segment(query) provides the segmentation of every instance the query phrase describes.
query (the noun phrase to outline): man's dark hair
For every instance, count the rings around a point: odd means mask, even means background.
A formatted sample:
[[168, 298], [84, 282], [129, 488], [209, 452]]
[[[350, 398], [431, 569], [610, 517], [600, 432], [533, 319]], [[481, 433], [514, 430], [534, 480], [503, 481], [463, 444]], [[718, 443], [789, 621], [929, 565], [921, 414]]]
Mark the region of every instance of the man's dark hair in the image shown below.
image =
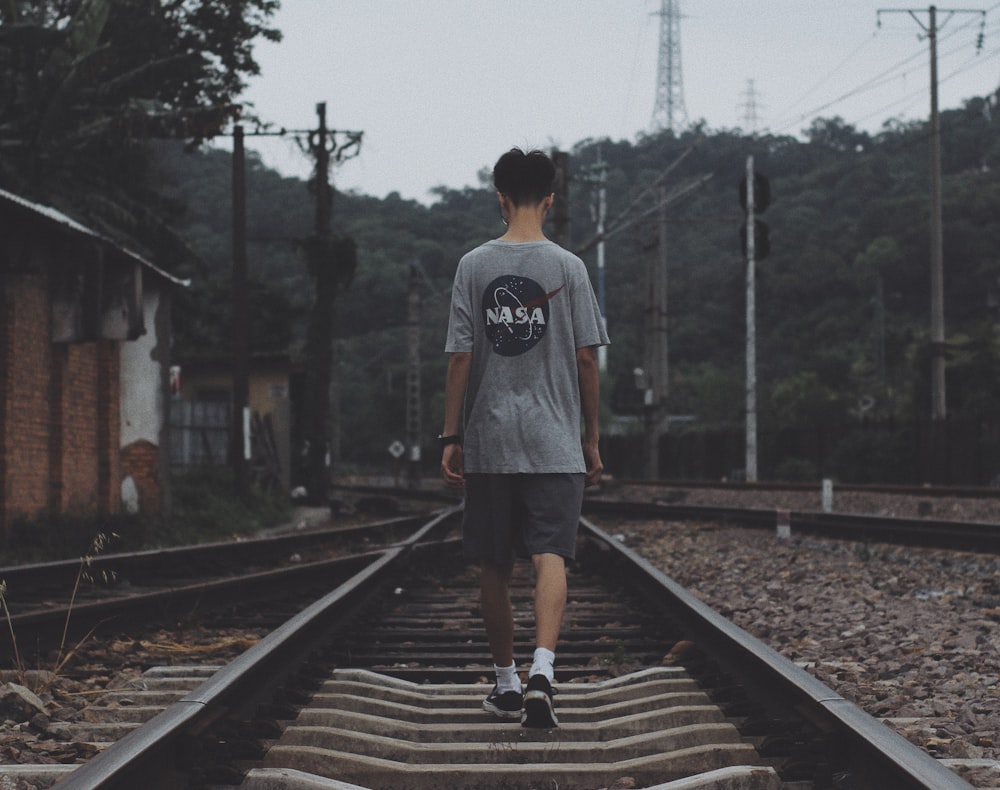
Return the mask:
[[533, 204], [539, 203], [553, 191], [553, 185], [556, 175], [555, 165], [545, 153], [539, 150], [532, 150], [526, 153], [516, 146], [501, 156], [493, 169], [493, 179], [496, 190], [505, 195], [516, 207], [526, 202]]

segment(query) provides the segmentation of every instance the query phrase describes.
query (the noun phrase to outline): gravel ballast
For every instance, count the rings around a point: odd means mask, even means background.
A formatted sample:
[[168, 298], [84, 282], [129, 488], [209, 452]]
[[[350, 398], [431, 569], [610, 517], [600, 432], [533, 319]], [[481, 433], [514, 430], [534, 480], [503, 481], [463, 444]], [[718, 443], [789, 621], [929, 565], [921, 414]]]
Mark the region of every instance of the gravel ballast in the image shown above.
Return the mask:
[[[965, 761], [951, 766], [976, 788], [1000, 787], [1000, 556], [825, 539], [793, 534], [789, 539], [778, 538], [775, 531], [690, 522], [597, 520], [598, 525], [614, 534], [709, 605], [934, 756]], [[811, 510], [771, 492], [753, 502], [728, 490], [720, 497], [699, 490], [684, 504], [702, 504]], [[966, 520], [982, 520], [994, 502], [937, 502], [941, 510], [966, 513]], [[917, 502], [895, 503], [878, 496], [868, 512], [917, 511]]]

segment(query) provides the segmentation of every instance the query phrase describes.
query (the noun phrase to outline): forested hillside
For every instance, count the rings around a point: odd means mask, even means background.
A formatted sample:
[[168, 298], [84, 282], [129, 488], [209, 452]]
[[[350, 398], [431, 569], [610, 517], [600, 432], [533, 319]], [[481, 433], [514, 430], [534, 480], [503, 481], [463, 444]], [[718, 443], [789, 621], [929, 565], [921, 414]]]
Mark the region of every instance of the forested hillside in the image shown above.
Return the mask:
[[[736, 192], [749, 153], [770, 180], [773, 202], [762, 218], [770, 225], [771, 251], [757, 266], [757, 331], [762, 477], [815, 479], [819, 474], [855, 480], [914, 480], [915, 427], [929, 415], [929, 157], [926, 125], [891, 125], [874, 137], [829, 118], [812, 123], [805, 142], [785, 137], [748, 137], [725, 131], [693, 130], [678, 138], [668, 133], [632, 141], [581, 141], [571, 151], [573, 244], [578, 247], [594, 235], [593, 186], [582, 178], [601, 156], [608, 166], [608, 217], [637, 216], [654, 206], [652, 197], [634, 200], [684, 154], [665, 181], [668, 190], [710, 177], [670, 208], [668, 228], [671, 414], [690, 416], [685, 433], [738, 438], [744, 411], [744, 267], [736, 233], [742, 219]], [[342, 468], [385, 464], [387, 444], [405, 433], [406, 298], [412, 259], [422, 266], [423, 427], [428, 450], [440, 426], [448, 295], [454, 267], [463, 252], [502, 231], [494, 194], [486, 181], [480, 189], [438, 189], [432, 206], [398, 198], [336, 193], [333, 230], [355, 238], [359, 256], [356, 277], [337, 305], [341, 430]], [[948, 403], [950, 422], [973, 427], [977, 477], [1000, 472], [987, 425], [1000, 422], [1000, 356], [994, 326], [1000, 295], [1000, 130], [978, 99], [943, 115], [945, 318], [948, 343]], [[156, 168], [161, 190], [186, 208], [175, 222], [202, 264], [186, 264], [195, 283], [175, 306], [178, 355], [227, 346], [231, 157], [218, 150], [189, 153], [163, 145]], [[301, 350], [312, 285], [297, 241], [309, 234], [314, 210], [308, 184], [272, 172], [251, 157], [248, 176], [248, 215], [254, 350]], [[628, 425], [620, 419], [637, 409], [632, 369], [642, 364], [643, 270], [658, 237], [653, 214], [607, 242], [607, 314], [612, 341], [605, 391], [605, 434]], [[670, 471], [680, 474], [718, 474], [711, 464], [697, 468], [671, 453]], [[482, 152], [485, 166], [501, 152]], [[594, 272], [595, 252], [582, 256]]]

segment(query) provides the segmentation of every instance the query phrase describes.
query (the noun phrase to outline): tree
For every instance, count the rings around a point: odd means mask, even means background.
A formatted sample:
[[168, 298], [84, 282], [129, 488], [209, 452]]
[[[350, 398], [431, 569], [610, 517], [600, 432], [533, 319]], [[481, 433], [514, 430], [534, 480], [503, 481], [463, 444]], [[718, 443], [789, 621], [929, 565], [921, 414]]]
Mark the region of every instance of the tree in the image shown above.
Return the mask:
[[860, 152], [868, 147], [870, 143], [870, 136], [863, 132], [859, 132], [852, 126], [844, 122], [842, 118], [838, 116], [833, 118], [816, 118], [805, 132], [811, 144], [827, 147], [839, 152]]
[[887, 372], [885, 351], [886, 341], [885, 318], [884, 269], [897, 263], [902, 258], [899, 246], [895, 239], [885, 236], [879, 236], [869, 244], [867, 248], [855, 258], [855, 267], [864, 282], [871, 282], [873, 290], [872, 304], [874, 309], [873, 332], [873, 364], [875, 375], [875, 382], [882, 391], [887, 387], [886, 371]]
[[148, 182], [145, 140], [168, 136], [196, 143], [219, 134], [240, 111], [236, 101], [247, 77], [260, 72], [251, 50], [258, 35], [276, 42], [281, 34], [266, 24], [280, 3], [276, 0], [1, 0], [0, 13], [0, 187], [67, 210], [105, 232], [154, 249], [168, 234], [161, 219], [162, 207]]

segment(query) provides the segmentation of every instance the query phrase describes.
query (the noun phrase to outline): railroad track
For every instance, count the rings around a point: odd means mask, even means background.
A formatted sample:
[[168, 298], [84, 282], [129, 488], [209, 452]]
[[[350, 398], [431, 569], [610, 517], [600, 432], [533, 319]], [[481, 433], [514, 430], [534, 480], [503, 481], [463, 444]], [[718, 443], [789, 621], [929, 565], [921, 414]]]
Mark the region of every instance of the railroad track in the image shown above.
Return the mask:
[[[588, 496], [584, 501], [584, 513], [598, 518], [602, 516], [682, 520], [712, 520], [750, 528], [776, 529], [779, 516], [790, 531], [861, 542], [872, 541], [980, 552], [1000, 553], [1000, 524], [989, 521], [950, 520], [926, 517], [913, 518], [872, 514], [814, 510], [798, 510], [770, 507], [737, 507], [681, 503], [671, 500], [679, 492], [689, 489], [713, 489], [742, 492], [810, 492], [819, 494], [820, 488], [814, 484], [776, 483], [723, 483], [711, 481], [639, 481], [624, 483], [640, 491], [648, 490], [648, 498], [640, 499], [633, 496], [627, 500], [599, 494]], [[996, 500], [1000, 495], [1000, 490], [992, 488], [931, 486], [841, 485], [836, 488], [840, 492], [861, 492], [871, 494], [903, 495], [924, 500], [949, 497]], [[340, 486], [346, 490], [371, 494], [413, 496], [413, 491], [377, 486]], [[433, 490], [422, 491], [425, 498], [446, 501], [447, 497]]]
[[[570, 603], [557, 665], [559, 729], [538, 732], [494, 720], [479, 707], [490, 686], [489, 655], [479, 617], [475, 578], [462, 562], [455, 534], [457, 508], [438, 515], [397, 545], [368, 554], [352, 575], [224, 668], [153, 670], [134, 688], [92, 706], [85, 719], [102, 752], [85, 765], [43, 768], [65, 790], [108, 788], [239, 788], [243, 790], [346, 788], [603, 788], [630, 776], [634, 787], [799, 790], [810, 788], [932, 789], [969, 788], [958, 776], [710, 609], [596, 526], [583, 521], [579, 556], [570, 578]], [[518, 614], [518, 656], [530, 655], [530, 586], [525, 578], [513, 591]], [[114, 718], [131, 708], [130, 721], [101, 723], [102, 707]], [[2, 767], [0, 777], [29, 774]]]
[[944, 548], [955, 550], [1000, 553], [1000, 525], [988, 522], [954, 521], [815, 511], [796, 511], [772, 508], [746, 508], [672, 504], [658, 501], [642, 502], [587, 498], [584, 505], [584, 513], [597, 517], [606, 514], [618, 517], [671, 519], [680, 521], [691, 520], [714, 520], [737, 526], [776, 530], [780, 520], [789, 531], [863, 542], [874, 541], [908, 545]]
[[275, 596], [316, 594], [350, 577], [368, 558], [363, 554], [394, 543], [424, 523], [426, 515], [412, 515], [335, 528], [294, 531], [273, 536], [128, 553], [101, 553], [81, 559], [0, 568], [0, 579], [6, 583], [5, 601], [10, 611], [10, 627], [0, 629], [0, 654], [11, 651], [10, 634], [15, 633], [20, 644], [41, 652], [58, 646], [60, 642], [75, 643], [95, 628], [112, 622], [120, 627], [165, 617], [211, 600], [213, 605], [272, 600]]

